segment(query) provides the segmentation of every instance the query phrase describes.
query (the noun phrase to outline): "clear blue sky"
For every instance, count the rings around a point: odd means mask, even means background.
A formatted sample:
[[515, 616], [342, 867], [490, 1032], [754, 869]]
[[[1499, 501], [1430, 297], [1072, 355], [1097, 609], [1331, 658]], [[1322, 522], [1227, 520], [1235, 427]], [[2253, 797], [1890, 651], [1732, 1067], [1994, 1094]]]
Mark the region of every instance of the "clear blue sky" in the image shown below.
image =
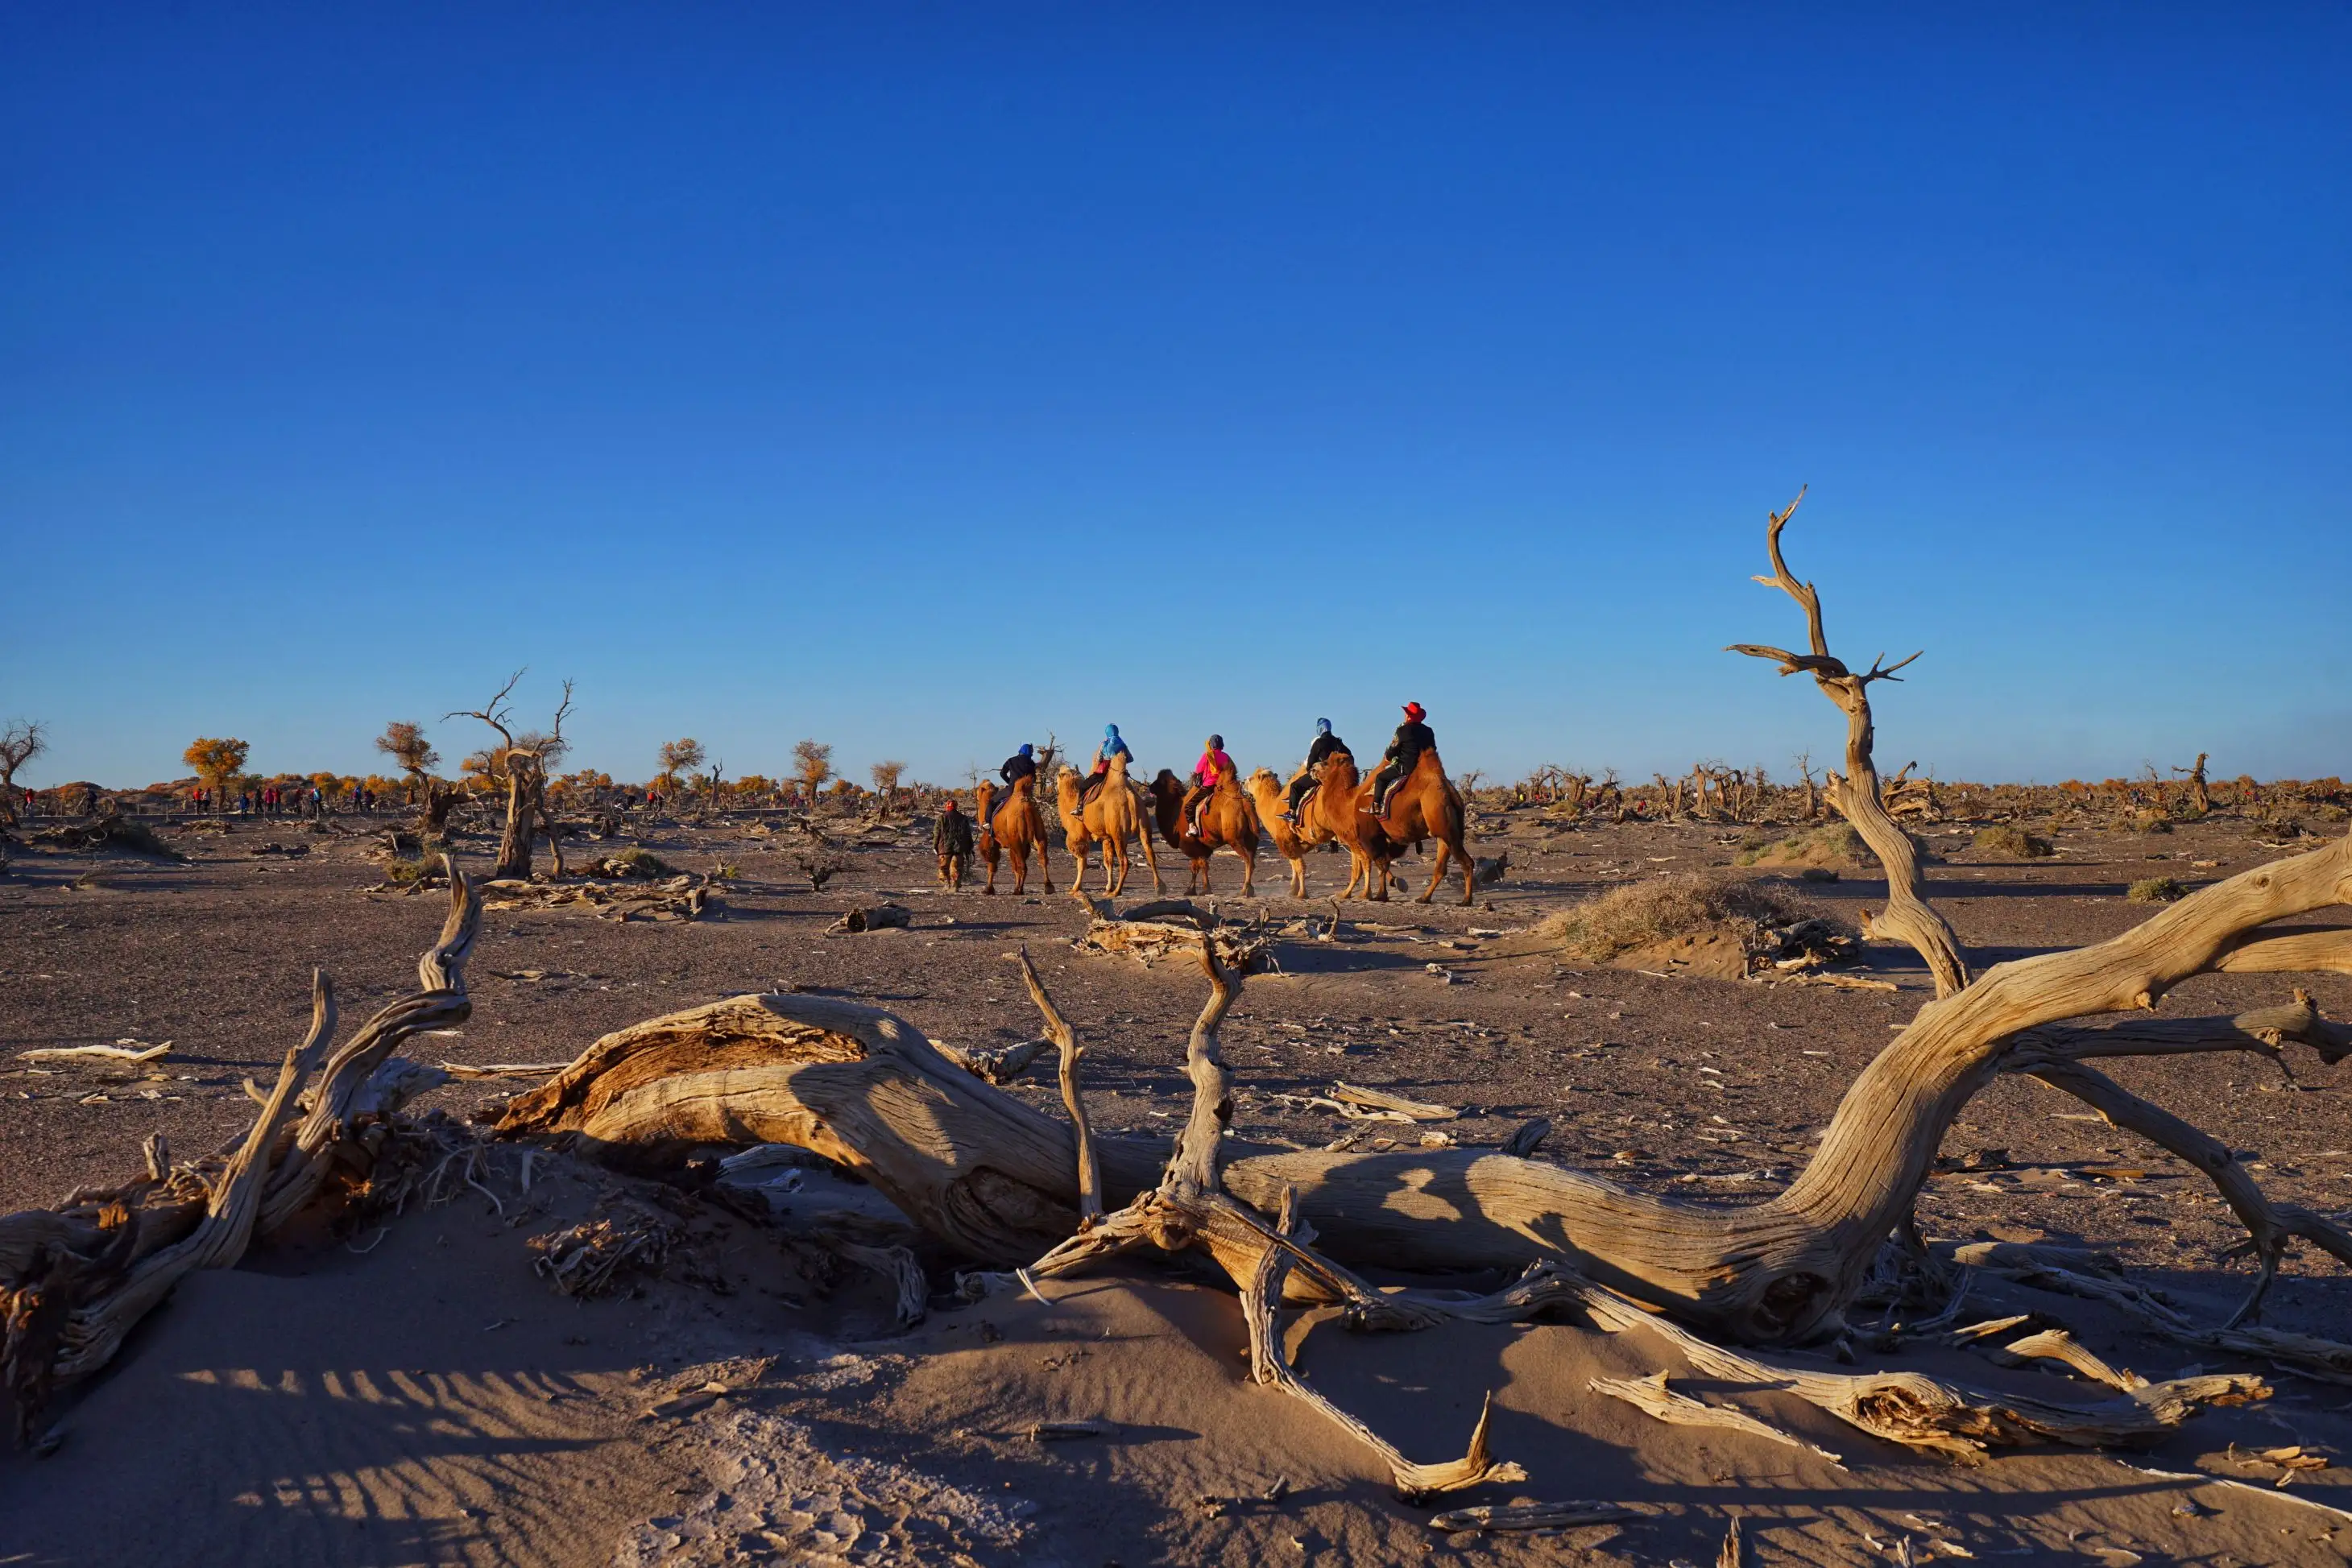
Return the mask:
[[[1812, 484], [1789, 542], [1845, 655], [1927, 653], [1880, 702], [1881, 757], [1955, 777], [2098, 777], [2212, 752], [2222, 773], [2352, 774], [2345, 587], [2352, 571], [2352, 12], [2342, 6], [1402, 6], [87, 5], [21, 2], [0, 18], [0, 716], [47, 719], [56, 741], [36, 780], [166, 779], [195, 734], [242, 736], [257, 768], [368, 768], [383, 722], [473, 706], [519, 664], [527, 716], [578, 680], [577, 761], [643, 778], [660, 738], [696, 734], [736, 772], [781, 771], [800, 736], [944, 779], [1048, 732], [1086, 741], [1116, 718], [1150, 765], [1184, 763], [1214, 727], [1246, 767], [1296, 758], [1318, 714], [1368, 748], [1419, 698], [1453, 767], [1769, 765], [1840, 743], [1828, 703], [1722, 645], [1801, 637], [1793, 607], [1755, 585], [1765, 513]], [[463, 720], [435, 727], [452, 758], [483, 737]]]

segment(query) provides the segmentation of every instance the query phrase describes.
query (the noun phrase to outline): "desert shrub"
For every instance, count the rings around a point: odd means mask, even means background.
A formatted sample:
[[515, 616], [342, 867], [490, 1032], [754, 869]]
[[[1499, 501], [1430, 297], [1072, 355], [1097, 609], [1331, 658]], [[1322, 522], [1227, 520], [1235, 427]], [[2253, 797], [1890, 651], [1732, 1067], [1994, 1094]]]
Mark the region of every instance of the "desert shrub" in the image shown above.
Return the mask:
[[439, 854], [425, 854], [414, 858], [393, 857], [385, 861], [383, 869], [385, 883], [397, 887], [421, 886], [442, 876], [444, 869]]
[[1859, 834], [1845, 822], [1833, 822], [1779, 840], [1753, 834], [1736, 858], [1739, 865], [1777, 866], [1780, 865], [1816, 866], [1863, 861], [1869, 853]]
[[613, 876], [654, 879], [675, 874], [673, 867], [642, 846], [631, 846], [605, 858], [600, 864], [604, 873]]
[[1559, 940], [1570, 954], [1597, 964], [1652, 943], [1715, 929], [1749, 930], [1790, 925], [1807, 917], [1807, 913], [1767, 884], [1721, 872], [1675, 873], [1624, 885], [1547, 917], [1537, 928], [1539, 935]]
[[2173, 823], [2168, 814], [2159, 808], [2144, 808], [2129, 813], [2117, 821], [2117, 831], [2145, 834], [2168, 834], [2174, 831]]
[[70, 825], [48, 830], [36, 836], [37, 841], [70, 850], [118, 851], [174, 862], [184, 862], [187, 857], [172, 847], [141, 821], [111, 814], [93, 823]]
[[2189, 890], [2178, 880], [2168, 876], [2143, 879], [2131, 883], [2126, 894], [2131, 901], [2151, 903], [2168, 903], [2185, 896]]
[[1980, 830], [1973, 837], [1971, 848], [1978, 852], [2001, 855], [2015, 859], [2046, 858], [2054, 855], [2055, 850], [2052, 841], [2033, 834], [2015, 824], [2003, 824]]

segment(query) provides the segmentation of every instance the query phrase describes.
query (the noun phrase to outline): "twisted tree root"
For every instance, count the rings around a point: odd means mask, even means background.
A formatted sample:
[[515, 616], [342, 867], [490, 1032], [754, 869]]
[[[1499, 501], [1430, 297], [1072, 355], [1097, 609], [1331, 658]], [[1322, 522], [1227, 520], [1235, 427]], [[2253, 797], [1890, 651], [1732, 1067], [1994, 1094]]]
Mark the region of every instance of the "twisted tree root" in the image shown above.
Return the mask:
[[[0, 1390], [19, 1442], [32, 1441], [53, 1390], [100, 1370], [117, 1354], [129, 1332], [191, 1271], [235, 1266], [251, 1242], [318, 1202], [330, 1177], [363, 1178], [381, 1145], [387, 1122], [408, 1097], [443, 1081], [439, 1071], [391, 1058], [391, 1051], [415, 1033], [462, 1021], [470, 1012], [461, 971], [479, 923], [478, 893], [445, 856], [451, 904], [438, 940], [419, 963], [420, 991], [384, 1007], [340, 1049], [327, 1054], [336, 1019], [331, 985], [322, 971], [314, 977], [311, 1025], [303, 1041], [288, 1052], [248, 1133], [221, 1155], [173, 1166], [159, 1136], [147, 1141], [143, 1174], [116, 1188], [78, 1192], [57, 1210], [33, 1210], [0, 1218]], [[288, 1123], [305, 1096], [310, 1108], [289, 1131]]]

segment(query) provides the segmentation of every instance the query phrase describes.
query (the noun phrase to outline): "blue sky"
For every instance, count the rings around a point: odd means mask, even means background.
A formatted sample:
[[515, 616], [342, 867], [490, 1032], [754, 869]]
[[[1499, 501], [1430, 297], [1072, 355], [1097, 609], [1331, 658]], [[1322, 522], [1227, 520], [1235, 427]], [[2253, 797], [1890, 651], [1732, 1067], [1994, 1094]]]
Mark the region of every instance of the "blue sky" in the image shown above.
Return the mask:
[[[1810, 482], [1789, 549], [1822, 591], [1838, 652], [1927, 654], [1879, 700], [1881, 758], [1957, 777], [2102, 777], [2210, 751], [2223, 774], [2352, 773], [2345, 633], [2352, 497], [2352, 15], [2340, 6], [1262, 7], [122, 6], [18, 4], [0, 16], [0, 716], [46, 719], [56, 739], [35, 780], [166, 779], [195, 734], [242, 736], [259, 768], [367, 768], [383, 722], [472, 706], [522, 664], [527, 714], [576, 679], [578, 761], [642, 778], [659, 739], [693, 733], [738, 772], [780, 771], [803, 735], [946, 779], [1027, 739], [1124, 726], [1148, 765], [1181, 764], [1214, 727], [1245, 766], [1295, 758], [1318, 714], [1366, 748], [1418, 697], [1454, 768], [1769, 766], [1841, 744], [1830, 705], [1723, 645], [1800, 638], [1794, 608], [1756, 585], [1764, 515]], [[452, 757], [481, 739], [459, 720], [435, 728]]]

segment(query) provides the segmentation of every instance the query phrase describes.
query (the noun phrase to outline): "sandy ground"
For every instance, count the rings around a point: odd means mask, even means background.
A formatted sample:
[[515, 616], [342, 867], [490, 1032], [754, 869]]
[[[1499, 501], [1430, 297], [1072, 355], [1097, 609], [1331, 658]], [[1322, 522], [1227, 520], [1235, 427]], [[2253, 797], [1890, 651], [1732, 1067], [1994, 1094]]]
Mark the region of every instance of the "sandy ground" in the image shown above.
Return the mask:
[[[1372, 1337], [1314, 1326], [1300, 1365], [1419, 1458], [1457, 1454], [1483, 1393], [1496, 1395], [1496, 1449], [1528, 1468], [1528, 1483], [1450, 1501], [1589, 1497], [1634, 1504], [1639, 1519], [1538, 1538], [1441, 1536], [1388, 1494], [1370, 1456], [1277, 1395], [1245, 1385], [1232, 1294], [1168, 1269], [962, 1307], [940, 1294], [924, 1324], [897, 1332], [870, 1278], [819, 1291], [769, 1230], [705, 1204], [696, 1218], [730, 1289], [662, 1278], [634, 1297], [574, 1304], [533, 1276], [525, 1239], [588, 1214], [616, 1178], [545, 1164], [529, 1193], [506, 1150], [488, 1187], [369, 1237], [282, 1246], [185, 1285], [109, 1373], [67, 1406], [55, 1456], [0, 1458], [0, 1563], [236, 1562], [1482, 1563], [1711, 1561], [1728, 1512], [1746, 1518], [1754, 1562], [1850, 1563], [1963, 1552], [2019, 1561], [2337, 1563], [2352, 1523], [2291, 1500], [2159, 1479], [2112, 1457], [2033, 1452], [1966, 1469], [1899, 1453], [1775, 1395], [1740, 1403], [1844, 1461], [1744, 1436], [1661, 1426], [1585, 1388], [1588, 1379], [1678, 1364], [1659, 1344], [1558, 1324]], [[1282, 972], [1253, 978], [1223, 1032], [1244, 1136], [1318, 1146], [1347, 1129], [1274, 1099], [1348, 1080], [1465, 1107], [1458, 1139], [1496, 1144], [1530, 1115], [1556, 1124], [1543, 1156], [1710, 1202], [1752, 1201], [1794, 1169], [1852, 1076], [1930, 992], [1909, 954], [1871, 950], [1892, 995], [1570, 968], [1523, 933], [1544, 912], [1633, 877], [1731, 862], [1736, 830], [1655, 825], [1559, 832], [1528, 811], [1487, 821], [1477, 851], [1510, 850], [1512, 875], [1476, 907], [1352, 904], [1346, 940], [1280, 944]], [[150, 1130], [198, 1151], [247, 1124], [243, 1077], [264, 1075], [302, 1026], [313, 966], [334, 976], [347, 1026], [408, 986], [439, 901], [377, 894], [358, 840], [275, 826], [194, 841], [185, 867], [27, 854], [0, 888], [0, 1210], [48, 1204], [75, 1185], [120, 1179]], [[1066, 897], [935, 894], [924, 845], [862, 850], [823, 895], [795, 885], [789, 852], [735, 827], [657, 832], [650, 847], [688, 867], [739, 863], [718, 920], [623, 926], [567, 911], [490, 913], [469, 969], [474, 1020], [416, 1054], [467, 1062], [566, 1060], [607, 1029], [732, 993], [793, 987], [860, 997], [964, 1046], [1028, 1039], [1035, 1020], [1003, 956], [1024, 943], [1089, 1043], [1090, 1107], [1103, 1130], [1169, 1131], [1184, 1103], [1180, 1064], [1198, 976], [1069, 951], [1083, 917]], [[2006, 1149], [2012, 1169], [1938, 1176], [1919, 1207], [1929, 1236], [2053, 1240], [2110, 1249], [2187, 1303], [2222, 1312], [2249, 1280], [2229, 1214], [2199, 1176], [2031, 1082], [2006, 1081], [1974, 1102], [1944, 1150]], [[1943, 837], [1932, 892], [1982, 962], [2108, 936], [2147, 915], [2122, 889], [2158, 873], [2196, 883], [2273, 856], [2243, 823], [2212, 821], [2162, 836], [2063, 833], [2056, 862], [1997, 862]], [[2303, 1059], [2294, 1082], [2252, 1057], [2121, 1062], [2116, 1076], [2248, 1149], [2272, 1194], [2340, 1214], [2352, 1201], [2346, 1075]], [[2343, 1453], [2352, 1391], [2280, 1375], [2269, 1403], [2200, 1416], [2138, 1466], [2272, 1480], [2231, 1451], [2293, 1443]], [[2044, 1310], [2111, 1359], [2156, 1378], [2189, 1359], [2073, 1301], [1987, 1286], [1983, 1312]], [[2352, 1333], [2352, 1276], [2299, 1255], [2266, 1321], [2339, 1337]], [[173, 1043], [163, 1061], [130, 1071], [21, 1061], [20, 1050], [119, 1040]], [[2283, 1000], [2279, 979], [2204, 977], [2167, 999], [2172, 1016]], [[916, 909], [913, 930], [826, 938], [834, 915], [887, 893]], [[1943, 1369], [1981, 1385], [2067, 1390], [1958, 1350]], [[1878, 885], [1857, 873], [1798, 890], [1833, 910], [1874, 903]], [[2304, 1471], [2293, 1492], [2352, 1509], [2352, 1469]], [[731, 1392], [682, 1416], [645, 1418], [663, 1395], [717, 1380]], [[1023, 1434], [1056, 1417], [1108, 1422], [1103, 1437], [1038, 1445]], [[1238, 904], [1238, 865], [1218, 860], [1227, 907], [1323, 913], [1281, 897]], [[456, 1114], [512, 1084], [468, 1082], [433, 1097]], [[2332, 1017], [2352, 1013], [2352, 982], [2310, 986]], [[1315, 892], [1336, 888], [1345, 862], [1314, 856]], [[247, 852], [268, 838], [311, 847], [295, 860]], [[1045, 1076], [1014, 1091], [1052, 1104]], [[1258, 891], [1286, 884], [1268, 857]]]

